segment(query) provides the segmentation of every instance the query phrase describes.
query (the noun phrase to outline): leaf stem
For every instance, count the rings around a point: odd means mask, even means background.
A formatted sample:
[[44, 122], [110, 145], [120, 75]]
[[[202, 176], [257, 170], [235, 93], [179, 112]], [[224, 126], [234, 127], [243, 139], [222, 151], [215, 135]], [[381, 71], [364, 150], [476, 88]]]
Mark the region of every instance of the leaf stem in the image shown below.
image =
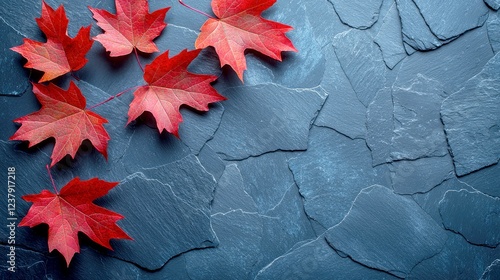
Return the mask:
[[59, 193], [56, 186], [51, 173], [49, 165], [47, 163], [46, 168], [51, 181], [54, 191], [55, 191], [56, 195], [59, 195]]
[[134, 48], [134, 51], [137, 62], [142, 71], [143, 73], [144, 71], [144, 69], [139, 59], [139, 57], [138, 53], [137, 48]]
[[213, 19], [217, 19], [212, 16], [204, 12], [199, 10], [184, 3], [183, 0], [178, 0], [179, 3], [184, 6], [191, 10], [196, 12], [207, 17], [208, 18]]
[[113, 96], [112, 96], [105, 100], [99, 103], [87, 108], [87, 110], [91, 110], [108, 102], [118, 97], [119, 97], [128, 91], [129, 91], [138, 87], [139, 86], [133, 86], [135, 87], [128, 88], [124, 90]]

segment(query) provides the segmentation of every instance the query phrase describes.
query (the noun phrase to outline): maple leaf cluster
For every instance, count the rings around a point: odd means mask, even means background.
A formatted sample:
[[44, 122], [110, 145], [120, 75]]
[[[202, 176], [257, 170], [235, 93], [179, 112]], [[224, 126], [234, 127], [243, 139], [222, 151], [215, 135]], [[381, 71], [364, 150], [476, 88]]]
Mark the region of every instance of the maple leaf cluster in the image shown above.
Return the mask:
[[[68, 19], [62, 4], [55, 10], [42, 0], [42, 16], [35, 20], [48, 41], [44, 43], [25, 38], [24, 44], [11, 48], [27, 59], [26, 68], [33, 68], [44, 73], [38, 83], [33, 83], [33, 92], [41, 104], [41, 110], [14, 120], [22, 125], [9, 140], [29, 141], [29, 148], [49, 138], [55, 138], [55, 145], [51, 157], [51, 167], [68, 155], [73, 158], [84, 140], [88, 140], [107, 159], [107, 144], [110, 138], [103, 125], [108, 120], [86, 107], [86, 100], [77, 85], [71, 81], [68, 89], [64, 90], [53, 84], [40, 84], [83, 68], [87, 62], [86, 55], [95, 41], [101, 43], [111, 57], [129, 55], [134, 51], [140, 66], [138, 52], [151, 53], [160, 51], [153, 40], [159, 36], [167, 25], [165, 19], [169, 7], [149, 13], [148, 0], [115, 0], [116, 14], [100, 9], [88, 7], [98, 25], [104, 32], [91, 39], [90, 34], [91, 26], [82, 27], [73, 39], [67, 35]], [[161, 133], [165, 130], [179, 138], [178, 129], [182, 119], [180, 107], [185, 105], [200, 111], [209, 111], [208, 104], [225, 100], [211, 85], [216, 80], [217, 76], [191, 73], [187, 68], [205, 47], [213, 47], [218, 55], [221, 67], [229, 65], [243, 82], [243, 73], [246, 69], [245, 50], [252, 49], [281, 62], [281, 51], [297, 51], [285, 34], [293, 27], [262, 18], [261, 13], [273, 5], [277, 0], [213, 0], [211, 4], [215, 17], [211, 17], [204, 23], [195, 44], [195, 50], [184, 50], [171, 58], [166, 50], [144, 68], [144, 79], [146, 84], [137, 88], [128, 111], [128, 124], [146, 112], [150, 112], [156, 120], [157, 129]], [[123, 216], [91, 203], [96, 199], [104, 195], [119, 183], [107, 182], [95, 178], [85, 182], [75, 178], [55, 194], [44, 189], [40, 194], [23, 196], [24, 200], [34, 203], [19, 226], [35, 226], [42, 223], [49, 224], [48, 251], [57, 250], [63, 255], [68, 265], [75, 253], [79, 251], [78, 232], [83, 232], [98, 244], [110, 249], [109, 239], [131, 239], [116, 223]]]

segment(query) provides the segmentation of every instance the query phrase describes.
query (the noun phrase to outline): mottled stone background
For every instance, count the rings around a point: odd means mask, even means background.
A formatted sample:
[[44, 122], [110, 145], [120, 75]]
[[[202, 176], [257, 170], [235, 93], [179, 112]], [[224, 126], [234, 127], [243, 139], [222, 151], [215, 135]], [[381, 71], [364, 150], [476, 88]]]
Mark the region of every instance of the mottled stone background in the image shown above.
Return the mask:
[[[159, 135], [149, 114], [126, 127], [127, 109], [133, 95], [127, 94], [95, 109], [111, 122], [105, 126], [111, 137], [108, 162], [88, 143], [83, 144], [75, 159], [65, 158], [52, 171], [59, 188], [76, 176], [122, 182], [97, 203], [126, 216], [119, 224], [135, 241], [113, 240], [113, 252], [100, 247], [81, 235], [82, 252], [76, 255], [68, 269], [59, 253], [47, 253], [47, 227], [16, 228], [17, 273], [7, 272], [7, 227], [1, 226], [0, 264], [2, 279], [432, 279], [500, 279], [500, 94], [500, 21], [498, 0], [357, 0], [280, 0], [263, 15], [296, 28], [288, 34], [300, 52], [285, 54], [282, 64], [252, 51], [247, 52], [248, 67], [243, 85], [229, 68], [220, 69], [214, 49], [206, 49], [190, 67], [193, 72], [218, 75], [215, 87], [229, 100], [213, 105], [207, 114], [184, 108], [179, 140], [166, 133]], [[23, 68], [24, 58], [8, 49], [22, 43], [23, 37], [45, 40], [33, 19], [40, 16], [41, 0], [2, 1], [0, 9], [1, 58], [0, 79], [0, 184], [1, 216], [7, 224], [7, 166], [16, 167], [17, 216], [23, 217], [30, 206], [19, 197], [51, 186], [45, 168], [54, 145], [51, 139], [28, 150], [26, 143], [7, 141], [18, 127], [11, 120], [40, 109], [28, 83], [40, 74]], [[145, 83], [133, 55], [111, 60], [97, 41], [87, 56], [90, 62], [76, 74], [82, 79], [77, 83], [91, 106], [127, 88]], [[168, 25], [156, 42], [161, 50], [174, 54], [193, 46], [204, 17], [187, 9], [174, 0], [150, 0], [150, 10], [172, 6], [166, 18]], [[101, 33], [86, 6], [114, 10], [113, 0], [69, 1], [46, 0], [53, 7], [64, 4], [70, 21], [69, 34], [73, 37], [81, 26], [92, 24], [92, 36]], [[210, 11], [210, 0], [186, 1], [204, 11]], [[68, 75], [54, 81], [65, 88], [71, 79]], [[158, 54], [140, 56], [145, 65]]]

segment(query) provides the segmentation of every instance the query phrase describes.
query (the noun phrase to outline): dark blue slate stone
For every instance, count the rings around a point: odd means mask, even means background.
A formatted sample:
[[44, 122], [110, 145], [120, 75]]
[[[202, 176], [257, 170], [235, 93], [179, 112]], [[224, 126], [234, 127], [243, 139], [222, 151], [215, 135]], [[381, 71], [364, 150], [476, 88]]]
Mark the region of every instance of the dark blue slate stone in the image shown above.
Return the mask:
[[482, 274], [492, 261], [500, 256], [500, 250], [481, 246], [472, 246], [460, 236], [448, 231], [448, 238], [444, 247], [440, 253], [419, 263], [411, 272], [406, 279], [416, 280], [423, 279], [480, 279]]
[[333, 43], [337, 57], [344, 71], [359, 99], [365, 106], [368, 106], [375, 96], [378, 90], [384, 86], [385, 80], [385, 74], [386, 68], [384, 64], [382, 56], [379, 49], [366, 32], [353, 29], [338, 34], [333, 38]]
[[469, 30], [482, 26], [488, 16], [488, 9], [481, 0], [476, 0], [457, 2], [453, 0], [434, 1], [420, 0], [413, 0], [432, 32], [441, 40], [451, 39], [459, 36]]
[[500, 232], [494, 229], [500, 228], [500, 217], [498, 213], [500, 209], [500, 198], [491, 197], [477, 191], [473, 192], [466, 190], [460, 190], [458, 191], [452, 190], [447, 192], [439, 204], [439, 209], [443, 222], [444, 226], [448, 229], [460, 234], [472, 244], [489, 246], [490, 247], [496, 247], [500, 242]]
[[336, 11], [343, 23], [351, 27], [361, 29], [366, 29], [371, 27], [378, 19], [383, 0], [369, 1], [350, 1], [332, 0], [328, 0], [334, 7]]
[[210, 147], [226, 159], [242, 159], [279, 150], [303, 150], [307, 148], [307, 140], [310, 126], [324, 103], [325, 97], [315, 90], [305, 89], [290, 89], [272, 84], [267, 85], [235, 87], [222, 93], [229, 98], [224, 104], [225, 110], [221, 124], [214, 137], [208, 144]]
[[325, 280], [334, 279], [399, 279], [392, 275], [360, 265], [348, 258], [342, 257], [336, 252], [329, 247], [323, 235], [316, 239], [305, 243], [282, 256], [276, 259], [258, 273], [256, 280], [276, 280], [280, 279], [284, 280], [295, 279]]
[[251, 196], [257, 207], [257, 211], [262, 214], [266, 213], [275, 207], [281, 202], [283, 198], [295, 184], [292, 174], [288, 166], [288, 159], [295, 155], [291, 153], [281, 152], [275, 152], [256, 157], [252, 157], [237, 163], [239, 169], [243, 180], [243, 186], [246, 193]]
[[390, 155], [392, 150], [392, 136], [394, 129], [394, 121], [392, 95], [392, 90], [389, 88], [382, 88], [376, 95], [373, 101], [368, 107], [366, 117], [366, 125], [367, 129], [366, 138], [366, 143], [370, 150], [372, 158], [372, 162], [374, 166], [391, 161]]
[[366, 108], [359, 100], [349, 80], [345, 74], [333, 50], [332, 46], [330, 50], [327, 54], [327, 66], [329, 70], [325, 75], [321, 86], [329, 95], [325, 103], [316, 120], [315, 124], [319, 126], [323, 126], [331, 128], [351, 138], [364, 138], [366, 133]]
[[[441, 157], [435, 157], [423, 158], [412, 161], [396, 161], [391, 163], [390, 168], [391, 170], [392, 186], [395, 192], [399, 194], [408, 194], [423, 193], [427, 192], [444, 181], [453, 177], [454, 173], [452, 158], [448, 155]], [[426, 181], [421, 179], [425, 177]]]
[[[182, 196], [177, 196], [171, 185], [164, 183], [157, 179], [151, 179], [138, 172], [126, 178], [119, 186], [111, 191], [102, 201], [101, 205], [112, 210], [120, 213], [126, 217], [118, 223], [135, 241], [125, 241], [121, 240], [113, 243], [115, 250], [108, 254], [136, 264], [141, 267], [153, 270], [161, 268], [168, 260], [177, 255], [192, 249], [209, 247], [216, 245], [216, 239], [212, 229], [207, 205], [192, 205], [196, 200], [195, 196], [193, 201], [186, 201]], [[186, 184], [185, 188], [194, 188], [196, 185]], [[176, 181], [174, 186], [181, 186], [181, 182]]]
[[457, 175], [464, 175], [484, 167], [497, 163], [500, 158], [500, 77], [498, 74], [500, 70], [500, 54], [497, 54], [485, 65], [483, 70], [478, 74], [465, 83], [463, 88], [446, 99], [442, 105], [441, 113], [447, 136], [454, 162]]
[[[27, 61], [9, 48], [22, 44], [23, 35], [13, 27], [8, 25], [5, 20], [0, 22], [0, 30], [4, 30], [5, 33], [0, 43], [0, 50], [2, 53], [2, 66], [0, 70], [0, 76], [12, 76], [9, 74], [13, 72], [25, 74], [23, 75], [16, 75], [0, 83], [0, 95], [17, 96], [21, 95], [30, 90], [31, 86], [26, 78], [30, 73], [30, 71], [22, 67]], [[11, 28], [12, 32], [5, 32]]]
[[408, 85], [404, 85], [394, 88], [392, 92], [392, 101], [394, 105], [394, 131], [391, 138], [392, 146], [390, 156], [394, 160], [408, 159], [413, 160], [424, 157], [443, 156], [448, 153], [447, 148], [446, 139], [440, 119], [440, 108], [443, 98], [444, 93], [440, 83], [419, 74], [416, 78], [408, 82]]
[[405, 278], [418, 263], [439, 253], [445, 244], [447, 237], [443, 229], [411, 199], [396, 195], [386, 188], [381, 186], [372, 186], [361, 191], [354, 201], [351, 209], [342, 222], [328, 230], [326, 236], [328, 243], [334, 248], [348, 255], [354, 260], [372, 268], [385, 271], [399, 277]]
[[210, 248], [202, 250], [191, 251], [185, 254], [187, 271], [190, 279], [250, 279], [252, 267], [258, 261], [261, 249], [259, 245], [262, 239], [263, 226], [261, 217], [254, 213], [246, 213], [241, 210], [235, 210], [227, 213], [219, 213], [212, 216], [212, 227], [217, 236], [219, 244], [216, 248]]
[[491, 196], [500, 197], [500, 176], [498, 176], [500, 173], [500, 167], [499, 163], [472, 173], [460, 178], [460, 180], [468, 184], [478, 190], [482, 192]]
[[217, 213], [221, 214], [237, 210], [248, 212], [257, 212], [257, 208], [251, 196], [244, 191], [243, 179], [237, 165], [235, 164], [231, 164], [227, 166], [218, 183], [211, 209], [211, 214], [213, 215]]
[[448, 95], [460, 89], [466, 81], [481, 71], [485, 64], [492, 58], [494, 54], [488, 41], [488, 36], [486, 27], [482, 27], [466, 33], [454, 41], [453, 44], [448, 44], [438, 49], [431, 52], [417, 52], [403, 60], [395, 85], [404, 84], [413, 79], [419, 74], [438, 81], [443, 84], [444, 90]]
[[378, 31], [377, 35], [375, 36], [374, 41], [379, 47], [381, 51], [386, 65], [389, 69], [393, 69], [397, 64], [407, 56], [405, 49], [403, 45], [403, 39], [401, 29], [401, 22], [397, 8], [396, 4], [392, 4], [389, 10], [383, 19], [382, 25]]
[[481, 280], [492, 280], [500, 278], [500, 259], [495, 259], [497, 260], [493, 261], [491, 265], [487, 267], [480, 279]]
[[431, 216], [438, 224], [442, 225], [443, 221], [441, 216], [439, 212], [439, 204], [442, 199], [447, 191], [454, 190], [459, 191], [457, 190], [465, 189], [473, 191], [472, 187], [461, 181], [456, 178], [452, 178], [443, 182], [429, 191], [425, 193], [419, 193], [412, 195], [412, 198], [419, 204], [421, 208]]
[[294, 158], [290, 159], [289, 164], [304, 201], [305, 210], [308, 216], [319, 223], [325, 228], [329, 228], [339, 223], [348, 212], [353, 200], [364, 187], [376, 184], [390, 185], [390, 174], [387, 166], [372, 167], [370, 152], [363, 140], [352, 140], [330, 129], [314, 127], [311, 132], [308, 150]]
[[491, 13], [489, 17], [487, 23], [488, 34], [490, 43], [492, 48], [495, 53], [498, 53], [500, 50], [500, 18], [498, 13]]
[[421, 14], [413, 0], [396, 0], [398, 10], [401, 21], [403, 40], [407, 45], [404, 45], [408, 54], [412, 54], [416, 50], [420, 50], [422, 51], [435, 49], [448, 42], [446, 41], [442, 41], [433, 34]]
[[500, 1], [496, 0], [484, 0], [484, 1], [488, 6], [494, 10], [498, 10], [500, 7]]

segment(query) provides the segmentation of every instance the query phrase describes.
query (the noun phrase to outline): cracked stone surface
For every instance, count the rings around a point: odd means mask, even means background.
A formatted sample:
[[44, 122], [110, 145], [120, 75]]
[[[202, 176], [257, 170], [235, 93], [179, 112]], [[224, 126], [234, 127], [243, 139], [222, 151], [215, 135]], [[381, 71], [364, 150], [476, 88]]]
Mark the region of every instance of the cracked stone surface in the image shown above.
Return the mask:
[[[398, 277], [406, 277], [412, 269], [416, 265], [422, 260], [433, 256], [441, 250], [447, 238], [446, 234], [432, 218], [426, 213], [412, 200], [396, 195], [386, 188], [381, 186], [372, 186], [361, 191], [354, 201], [351, 210], [340, 223], [329, 229], [326, 233], [326, 239], [332, 247], [348, 255], [353, 259], [370, 267], [386, 271]], [[397, 258], [396, 255], [405, 255], [405, 258]]]
[[368, 106], [375, 96], [378, 90], [384, 86], [385, 78], [385, 67], [383, 63], [383, 59], [380, 51], [367, 33], [354, 29], [337, 34], [333, 39], [333, 43], [336, 55], [340, 63], [342, 68], [350, 82], [359, 99], [363, 105]]
[[368, 108], [367, 117], [367, 143], [371, 150], [374, 165], [400, 160], [414, 160], [426, 157], [440, 157], [448, 155], [446, 139], [440, 117], [440, 109], [444, 93], [440, 83], [422, 75], [418, 75], [407, 84], [392, 88], [385, 88], [378, 92], [374, 100]]
[[359, 29], [366, 29], [371, 27], [378, 20], [381, 6], [382, 6], [383, 0], [369, 1], [350, 1], [332, 0], [328, 0], [334, 7], [342, 22], [351, 27]]
[[465, 83], [463, 88], [449, 97], [443, 102], [441, 113], [446, 132], [447, 137], [452, 153], [457, 175], [464, 175], [484, 167], [497, 163], [500, 158], [500, 77], [498, 74], [500, 70], [500, 54], [497, 54], [487, 63], [482, 71]]
[[500, 259], [496, 259], [491, 265], [487, 267], [480, 279], [483, 280], [490, 280], [495, 279], [500, 277]]
[[[262, 16], [294, 27], [287, 34], [299, 52], [283, 52], [281, 63], [251, 50], [246, 51], [247, 68], [243, 84], [230, 67], [221, 67], [214, 48], [204, 49], [188, 68], [191, 72], [218, 76], [213, 86], [228, 99], [203, 112], [181, 107], [180, 138], [156, 130], [156, 120], [147, 112], [127, 126], [127, 112], [133, 96], [130, 91], [93, 110], [109, 120], [105, 127], [110, 136], [107, 161], [87, 140], [83, 142], [75, 158], [65, 157], [50, 170], [57, 188], [77, 176], [84, 180], [95, 177], [121, 184], [94, 203], [125, 215], [118, 223], [134, 240], [111, 240], [113, 251], [101, 247], [82, 234], [78, 237], [81, 249], [68, 268], [59, 252], [48, 252], [46, 225], [15, 228], [15, 273], [9, 271], [10, 229], [0, 226], [0, 279], [324, 279], [499, 279], [500, 255], [499, 217], [500, 209], [499, 59], [500, 39], [499, 1], [494, 0], [444, 1], [414, 0], [279, 0]], [[20, 126], [11, 121], [41, 108], [32, 92], [32, 83], [40, 79], [42, 73], [22, 67], [27, 61], [9, 48], [22, 44], [23, 38], [46, 41], [33, 19], [40, 16], [41, 1], [19, 0], [0, 4], [0, 159], [0, 184], [7, 185], [7, 167], [16, 167], [15, 214], [19, 222], [31, 205], [20, 197], [53, 188], [45, 167], [49, 162], [55, 140], [49, 139], [29, 149], [27, 143], [8, 140]], [[112, 59], [99, 42], [95, 42], [87, 55], [88, 63], [72, 77], [66, 74], [52, 82], [65, 89], [73, 79], [91, 107], [123, 91], [144, 84], [143, 74], [133, 54]], [[206, 18], [181, 5], [177, 0], [149, 0], [150, 11], [170, 6], [166, 17], [167, 27], [155, 41], [161, 52], [169, 50], [170, 56], [192, 48]], [[115, 11], [114, 0], [68, 1], [45, 0], [53, 8], [63, 4], [69, 19], [68, 34], [73, 37], [81, 26], [91, 25], [91, 37], [101, 33], [86, 6]], [[189, 4], [212, 15], [211, 0], [201, 0]], [[160, 53], [138, 55], [143, 66], [152, 62]], [[0, 207], [0, 217], [5, 221], [9, 217], [8, 207]], [[1, 187], [0, 198], [7, 204], [8, 187]]]
[[439, 204], [439, 210], [445, 227], [464, 236], [470, 242], [474, 244], [495, 247], [500, 243], [500, 232], [497, 230], [500, 226], [500, 216], [498, 211], [500, 208], [500, 198], [493, 198], [477, 191], [473, 192], [466, 190], [451, 190], [446, 192], [442, 200]]

